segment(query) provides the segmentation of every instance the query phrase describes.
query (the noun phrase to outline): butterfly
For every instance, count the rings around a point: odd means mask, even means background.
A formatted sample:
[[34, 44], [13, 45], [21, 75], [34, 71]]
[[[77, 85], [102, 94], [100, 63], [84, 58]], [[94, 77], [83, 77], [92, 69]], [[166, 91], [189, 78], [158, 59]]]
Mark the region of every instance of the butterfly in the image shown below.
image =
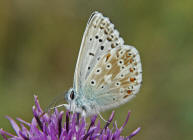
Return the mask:
[[113, 24], [110, 22], [109, 18], [105, 17], [99, 12], [94, 12], [91, 16], [87, 24], [83, 37], [75, 70], [73, 87], [68, 90], [65, 96], [68, 104], [63, 104], [58, 106], [63, 106], [70, 111], [80, 113], [81, 115], [86, 117], [94, 114], [98, 114], [103, 111], [116, 107], [127, 102], [134, 97], [138, 92], [140, 88], [142, 80], [142, 68], [139, 54], [135, 47], [129, 45], [125, 45], [123, 39], [119, 36], [119, 32], [115, 29]]

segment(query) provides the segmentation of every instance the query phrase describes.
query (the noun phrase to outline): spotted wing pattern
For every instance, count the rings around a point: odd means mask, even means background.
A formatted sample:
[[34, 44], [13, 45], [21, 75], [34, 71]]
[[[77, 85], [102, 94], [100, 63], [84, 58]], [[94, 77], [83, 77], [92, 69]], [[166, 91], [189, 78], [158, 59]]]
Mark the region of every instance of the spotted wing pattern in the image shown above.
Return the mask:
[[114, 107], [118, 106], [126, 102], [130, 99], [135, 96], [135, 95], [139, 90], [141, 85], [142, 79], [142, 71], [139, 53], [138, 52], [134, 47], [126, 45], [121, 45], [109, 51], [105, 54], [103, 56], [93, 69], [88, 78], [86, 82], [87, 84], [84, 89], [85, 89], [85, 93], [87, 97], [92, 97], [94, 100], [98, 110], [105, 110]]
[[74, 84], [74, 88], [78, 91], [82, 88], [84, 87], [85, 83], [86, 80], [96, 64], [97, 64], [103, 55], [108, 51], [117, 46], [122, 45], [124, 44], [123, 40], [120, 36], [119, 38], [119, 33], [118, 31], [114, 29], [114, 26], [107, 17], [104, 17], [101, 13], [97, 12], [94, 12], [91, 16], [87, 24], [86, 30], [85, 31], [83, 37], [79, 54], [77, 62], [75, 71]]
[[139, 53], [133, 46], [125, 45], [123, 39], [119, 37], [119, 33], [114, 27], [114, 26], [107, 17], [104, 17], [101, 13], [95, 12], [93, 14], [88, 22], [83, 38], [76, 67], [74, 82], [74, 87], [78, 93], [84, 94], [87, 99], [87, 101], [91, 101], [92, 103], [98, 111], [106, 110], [107, 109], [118, 106], [126, 102], [130, 99], [134, 97], [139, 90], [141, 85], [142, 79], [142, 71]]

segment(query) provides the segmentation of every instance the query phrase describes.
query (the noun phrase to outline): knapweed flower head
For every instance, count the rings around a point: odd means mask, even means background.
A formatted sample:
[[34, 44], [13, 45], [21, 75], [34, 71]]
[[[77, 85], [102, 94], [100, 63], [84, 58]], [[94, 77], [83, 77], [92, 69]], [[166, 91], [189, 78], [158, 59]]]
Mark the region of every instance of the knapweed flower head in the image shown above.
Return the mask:
[[113, 128], [111, 129], [109, 128], [110, 122], [111, 124], [114, 116], [114, 112], [111, 114], [107, 122], [104, 127], [101, 127], [100, 120], [96, 121], [97, 119], [97, 115], [93, 116], [91, 119], [90, 123], [86, 123], [85, 118], [81, 117], [81, 119], [77, 113], [72, 114], [71, 115], [69, 111], [66, 112], [65, 117], [65, 121], [63, 122], [62, 120], [64, 115], [63, 111], [59, 112], [56, 108], [52, 114], [45, 113], [46, 114], [42, 115], [44, 113], [39, 104], [39, 102], [37, 98], [37, 96], [35, 96], [35, 106], [33, 106], [33, 114], [34, 116], [31, 122], [32, 123], [29, 123], [19, 118], [16, 119], [20, 122], [20, 127], [12, 118], [8, 117], [7, 117], [16, 133], [16, 135], [11, 134], [7, 132], [2, 129], [0, 129], [0, 133], [5, 140], [95, 140], [93, 139], [102, 140], [129, 140], [134, 136], [140, 131], [140, 128], [135, 129], [129, 136], [125, 137], [120, 135], [128, 121], [130, 115], [130, 111], [128, 114], [124, 123], [121, 128], [117, 128], [117, 127], [116, 123], [113, 123]]

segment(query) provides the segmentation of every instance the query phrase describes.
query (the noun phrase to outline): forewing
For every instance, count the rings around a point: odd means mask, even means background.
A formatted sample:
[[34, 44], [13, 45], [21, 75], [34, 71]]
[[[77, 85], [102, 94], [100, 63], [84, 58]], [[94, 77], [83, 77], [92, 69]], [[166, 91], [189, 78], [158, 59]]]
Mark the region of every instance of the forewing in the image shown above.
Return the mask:
[[118, 31], [114, 29], [114, 26], [107, 17], [104, 17], [101, 13], [97, 12], [94, 12], [91, 16], [87, 24], [86, 29], [84, 33], [82, 41], [78, 58], [75, 71], [74, 82], [74, 88], [75, 88], [77, 92], [84, 87], [85, 87], [85, 82], [87, 81], [88, 77], [93, 69], [100, 60], [103, 55], [113, 48], [117, 46], [123, 45], [123, 39], [119, 37], [119, 35]]
[[139, 53], [138, 52], [134, 47], [126, 45], [121, 45], [117, 47], [107, 52], [107, 53], [103, 55], [102, 59], [97, 63], [88, 77], [86, 82], [85, 91], [86, 97], [92, 97], [95, 102], [94, 105], [95, 103], [96, 108], [100, 111], [115, 107], [120, 105], [126, 102], [130, 99], [135, 96], [135, 95], [139, 90], [141, 85], [142, 79], [142, 71]]

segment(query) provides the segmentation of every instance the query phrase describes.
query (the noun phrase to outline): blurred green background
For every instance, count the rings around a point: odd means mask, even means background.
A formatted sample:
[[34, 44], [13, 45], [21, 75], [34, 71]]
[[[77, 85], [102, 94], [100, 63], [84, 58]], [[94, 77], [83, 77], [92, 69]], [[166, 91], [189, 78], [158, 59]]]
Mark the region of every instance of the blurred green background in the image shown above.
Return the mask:
[[[128, 125], [123, 134], [126, 135], [134, 129], [141, 125], [142, 131], [133, 139], [140, 140], [183, 140], [192, 140], [193, 138], [193, 73], [193, 0], [162, 0], [158, 1], [152, 0], [145, 1], [137, 0], [57, 0], [19, 0], [15, 1], [7, 0], [1, 0], [0, 3], [0, 127], [14, 133], [8, 121], [5, 117], [7, 115], [13, 118], [20, 117], [30, 122], [32, 115], [31, 107], [34, 103], [33, 98], [34, 94], [38, 95], [41, 104], [44, 109], [54, 98], [72, 86], [73, 75], [77, 57], [83, 33], [88, 19], [91, 13], [96, 10], [109, 17], [124, 39], [126, 44], [134, 45], [139, 50], [141, 57], [143, 69], [143, 84], [140, 92], [134, 100], [116, 109], [116, 117], [119, 127], [123, 122], [129, 109], [132, 111]], [[107, 119], [112, 110], [102, 114]]]

